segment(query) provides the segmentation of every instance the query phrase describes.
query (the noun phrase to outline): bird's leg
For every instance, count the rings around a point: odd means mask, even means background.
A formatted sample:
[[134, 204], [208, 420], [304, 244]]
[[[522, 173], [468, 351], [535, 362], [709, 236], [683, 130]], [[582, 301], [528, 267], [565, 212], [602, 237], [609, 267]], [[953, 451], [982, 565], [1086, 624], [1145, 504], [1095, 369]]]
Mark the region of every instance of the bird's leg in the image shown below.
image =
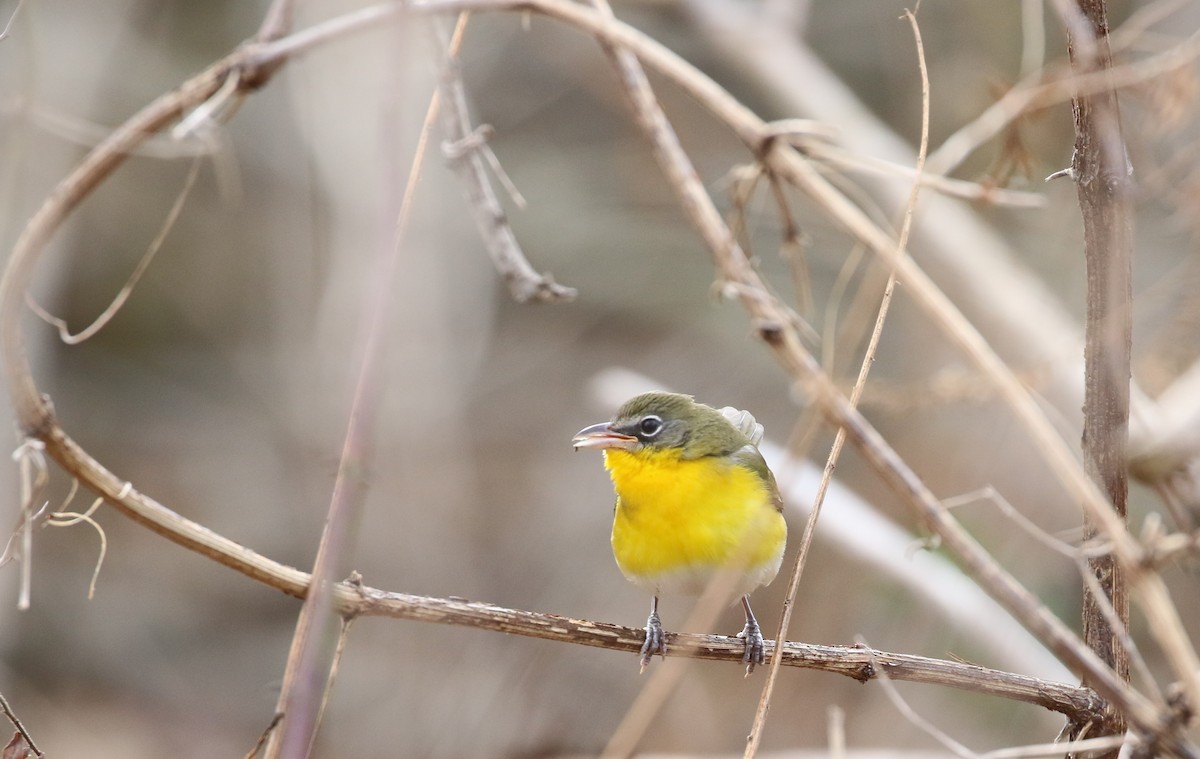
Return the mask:
[[759, 625], [751, 609], [748, 594], [744, 594], [741, 601], [746, 617], [746, 622], [743, 631], [736, 636], [745, 640], [745, 650], [742, 662], [747, 665], [746, 674], [751, 674], [754, 670], [756, 665], [763, 664], [764, 660], [765, 645]]
[[658, 599], [657, 595], [653, 597], [650, 614], [647, 620], [645, 640], [641, 648], [640, 668], [643, 672], [650, 663], [652, 656], [656, 653], [665, 658], [666, 649], [665, 638], [658, 612]]

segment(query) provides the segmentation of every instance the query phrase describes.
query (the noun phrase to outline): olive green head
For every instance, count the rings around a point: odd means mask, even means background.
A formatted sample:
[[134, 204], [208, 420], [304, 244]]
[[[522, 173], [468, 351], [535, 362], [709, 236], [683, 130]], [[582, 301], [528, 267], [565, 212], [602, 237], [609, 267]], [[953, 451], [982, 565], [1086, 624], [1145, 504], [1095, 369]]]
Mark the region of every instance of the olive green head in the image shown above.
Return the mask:
[[690, 395], [662, 392], [651, 392], [637, 396], [623, 404], [611, 421], [590, 426], [580, 431], [572, 441], [576, 448], [587, 447], [624, 450], [634, 452], [645, 449], [681, 449], [683, 458], [688, 459], [729, 454], [749, 444], [750, 440], [716, 409], [695, 401]]

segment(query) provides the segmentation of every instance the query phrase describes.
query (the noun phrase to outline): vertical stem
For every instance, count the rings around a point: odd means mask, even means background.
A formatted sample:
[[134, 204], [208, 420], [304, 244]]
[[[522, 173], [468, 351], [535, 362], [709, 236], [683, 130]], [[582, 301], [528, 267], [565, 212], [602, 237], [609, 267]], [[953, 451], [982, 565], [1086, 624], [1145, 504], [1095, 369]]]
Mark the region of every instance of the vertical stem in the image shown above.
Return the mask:
[[[1128, 490], [1126, 449], [1128, 428], [1132, 331], [1131, 290], [1132, 222], [1130, 191], [1131, 174], [1122, 133], [1116, 92], [1110, 89], [1095, 95], [1072, 99], [1076, 138], [1072, 169], [1083, 221], [1087, 287], [1087, 308], [1085, 328], [1085, 390], [1082, 447], [1085, 469], [1124, 520]], [[1076, 75], [1112, 68], [1105, 0], [1078, 0], [1078, 7], [1070, 7], [1066, 13], [1069, 55]], [[1091, 589], [1085, 589], [1083, 608], [1084, 642], [1126, 682], [1129, 678], [1129, 658]], [[1128, 627], [1129, 611], [1126, 578], [1111, 553], [1090, 559], [1088, 567], [1108, 596], [1122, 626]], [[1124, 716], [1115, 713], [1091, 736], [1124, 731]], [[1085, 538], [1090, 540], [1100, 533], [1094, 520], [1085, 516]]]
[[[295, 631], [276, 712], [283, 715], [279, 730], [269, 738], [266, 759], [302, 759], [310, 754], [348, 627], [344, 627], [336, 642], [332, 583], [345, 572], [344, 561], [359, 520], [369, 484], [369, 471], [376, 435], [377, 410], [384, 380], [382, 359], [385, 331], [392, 301], [391, 290], [400, 272], [404, 239], [434, 123], [441, 107], [440, 91], [435, 93], [426, 112], [398, 214], [391, 247], [381, 253], [375, 262], [364, 315], [361, 362], [333, 496], [314, 566], [311, 585]], [[460, 12], [449, 46], [449, 57], [457, 56], [470, 14]]]

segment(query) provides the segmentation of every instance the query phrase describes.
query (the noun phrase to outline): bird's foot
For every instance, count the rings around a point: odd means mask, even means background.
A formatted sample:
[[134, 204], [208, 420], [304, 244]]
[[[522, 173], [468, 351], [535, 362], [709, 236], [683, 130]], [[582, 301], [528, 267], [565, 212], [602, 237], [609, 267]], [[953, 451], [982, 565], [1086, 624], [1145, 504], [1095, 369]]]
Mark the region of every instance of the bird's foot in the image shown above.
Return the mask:
[[656, 612], [652, 612], [647, 620], [645, 640], [640, 651], [640, 672], [644, 672], [648, 666], [653, 655], [658, 654], [664, 658], [666, 653], [665, 634], [662, 628], [660, 618]]
[[745, 640], [745, 649], [742, 662], [747, 665], [746, 670], [746, 676], [752, 674], [756, 666], [764, 663], [765, 657], [765, 645], [759, 625], [753, 620], [747, 620], [745, 628], [736, 636]]

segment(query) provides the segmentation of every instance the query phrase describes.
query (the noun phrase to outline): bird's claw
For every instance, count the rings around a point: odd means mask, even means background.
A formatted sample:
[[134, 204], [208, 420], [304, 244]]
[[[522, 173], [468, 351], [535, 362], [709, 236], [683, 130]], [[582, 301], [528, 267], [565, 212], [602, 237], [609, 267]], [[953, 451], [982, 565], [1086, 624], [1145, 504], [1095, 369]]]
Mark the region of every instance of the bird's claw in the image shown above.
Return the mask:
[[748, 620], [744, 628], [737, 636], [745, 640], [745, 648], [742, 662], [746, 665], [746, 676], [752, 674], [756, 666], [765, 663], [765, 643], [759, 626], [756, 622]]
[[660, 619], [657, 613], [652, 613], [647, 620], [645, 640], [640, 650], [640, 671], [644, 672], [648, 666], [653, 655], [657, 654], [665, 658], [666, 649], [664, 632], [662, 628]]

